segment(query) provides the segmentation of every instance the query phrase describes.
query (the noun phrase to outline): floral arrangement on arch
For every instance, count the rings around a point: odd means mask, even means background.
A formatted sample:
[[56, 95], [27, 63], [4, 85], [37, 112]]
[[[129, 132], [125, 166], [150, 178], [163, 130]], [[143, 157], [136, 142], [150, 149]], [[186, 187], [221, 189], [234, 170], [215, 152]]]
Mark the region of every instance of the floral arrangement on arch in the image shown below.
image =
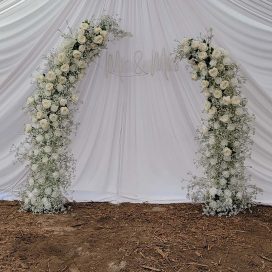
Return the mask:
[[179, 44], [175, 52], [177, 60], [187, 59], [192, 69], [192, 79], [201, 81], [202, 92], [205, 97], [205, 118], [202, 119], [202, 129], [197, 131], [197, 139], [200, 145], [198, 163], [204, 170], [204, 177], [193, 176], [191, 182], [188, 187], [188, 195], [196, 202], [204, 202], [204, 214], [211, 215], [234, 215], [252, 206], [258, 190], [256, 187], [248, 184], [248, 177], [245, 164], [246, 159], [250, 157], [252, 143], [252, 136], [254, 132], [252, 124], [254, 117], [248, 113], [247, 105], [247, 100], [241, 96], [241, 86], [243, 80], [239, 73], [239, 68], [231, 59], [227, 51], [217, 46], [212, 43], [212, 32], [205, 37], [201, 37], [196, 39], [190, 38], [184, 38]]
[[110, 36], [117, 40], [130, 34], [121, 30], [116, 19], [109, 16], [103, 16], [96, 25], [93, 21], [86, 20], [82, 22], [79, 29], [75, 33], [63, 34], [64, 40], [58, 49], [49, 55], [45, 71], [37, 76], [35, 82], [35, 90], [33, 94], [27, 98], [27, 109], [31, 117], [31, 122], [25, 125], [25, 131], [26, 135], [25, 139], [17, 149], [18, 158], [27, 162], [28, 172], [28, 181], [23, 186], [20, 193], [22, 201], [22, 209], [36, 213], [46, 213], [59, 212], [65, 210], [65, 193], [70, 184], [75, 166], [73, 156], [69, 148], [71, 133], [76, 129], [76, 125], [73, 120], [73, 115], [77, 108], [78, 97], [75, 89], [77, 82], [83, 78], [88, 64], [94, 60], [106, 46]]

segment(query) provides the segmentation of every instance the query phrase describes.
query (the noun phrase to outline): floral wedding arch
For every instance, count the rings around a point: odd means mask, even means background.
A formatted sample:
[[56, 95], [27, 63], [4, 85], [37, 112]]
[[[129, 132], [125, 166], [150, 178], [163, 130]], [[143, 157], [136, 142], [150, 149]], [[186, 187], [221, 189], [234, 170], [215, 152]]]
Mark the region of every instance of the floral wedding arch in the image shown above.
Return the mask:
[[86, 69], [89, 63], [95, 59], [106, 45], [110, 36], [114, 39], [118, 39], [128, 35], [128, 33], [121, 30], [118, 23], [114, 18], [107, 16], [103, 16], [96, 25], [93, 21], [87, 20], [81, 23], [80, 28], [74, 33], [63, 35], [64, 41], [58, 49], [48, 57], [48, 62], [47, 67], [43, 74], [39, 74], [36, 78], [35, 85], [35, 91], [31, 96], [27, 98], [27, 109], [31, 117], [31, 123], [25, 125], [26, 138], [18, 148], [17, 156], [27, 162], [28, 172], [28, 179], [27, 183], [23, 185], [21, 192], [22, 206], [23, 210], [31, 211], [35, 213], [49, 213], [63, 211], [65, 208], [65, 192], [69, 186], [74, 167], [74, 160], [69, 148], [70, 136], [76, 125], [73, 121], [73, 113], [75, 112], [78, 99], [75, 89], [77, 82], [83, 78]]
[[204, 213], [208, 215], [232, 215], [251, 207], [258, 191], [256, 187], [251, 185], [247, 184], [248, 177], [246, 171], [245, 160], [250, 156], [252, 143], [252, 135], [255, 133], [252, 126], [253, 116], [250, 115], [246, 106], [247, 100], [241, 96], [241, 87], [242, 79], [240, 75], [238, 66], [229, 58], [227, 51], [212, 44], [212, 34], [210, 33], [205, 38], [201, 37], [197, 39], [189, 38], [184, 38], [178, 46], [175, 53], [177, 60], [187, 59], [192, 68], [192, 79], [201, 81], [202, 91], [206, 99], [205, 106], [206, 117], [202, 121], [202, 129], [198, 130], [197, 139], [200, 144], [198, 163], [204, 170], [204, 177], [199, 177], [193, 176], [192, 180], [188, 188], [189, 194], [195, 202], [204, 202]]

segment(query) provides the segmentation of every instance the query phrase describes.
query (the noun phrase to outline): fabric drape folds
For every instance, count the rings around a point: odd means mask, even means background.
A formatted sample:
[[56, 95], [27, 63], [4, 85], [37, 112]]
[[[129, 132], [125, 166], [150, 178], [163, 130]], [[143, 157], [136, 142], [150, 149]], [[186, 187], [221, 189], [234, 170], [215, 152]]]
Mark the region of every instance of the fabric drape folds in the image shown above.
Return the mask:
[[252, 182], [263, 189], [264, 193], [259, 195], [258, 201], [272, 204], [272, 78], [272, 6], [269, 1], [243, 0], [208, 0], [204, 1], [192, 0], [66, 0], [27, 0], [23, 1], [8, 0], [0, 2], [0, 130], [0, 197], [4, 199], [13, 199], [17, 186], [26, 180], [26, 169], [15, 161], [14, 153], [10, 152], [12, 144], [17, 145], [22, 139], [26, 117], [22, 110], [26, 98], [33, 90], [31, 75], [42, 62], [42, 58], [61, 41], [61, 32], [69, 31], [67, 24], [74, 30], [84, 18], [98, 17], [103, 14], [118, 15], [121, 19], [121, 26], [134, 36], [110, 44], [99, 59], [89, 67], [87, 74], [78, 87], [81, 101], [78, 112], [75, 117], [81, 124], [73, 140], [72, 146], [77, 162], [76, 177], [71, 186], [71, 198], [80, 201], [129, 201], [133, 202], [146, 201], [162, 203], [186, 201], [186, 181], [189, 177], [188, 172], [199, 173], [193, 163], [197, 146], [194, 138], [196, 129], [200, 123], [203, 100], [198, 83], [192, 81], [184, 64], [174, 64], [172, 52], [176, 45], [175, 40], [188, 36], [193, 37], [205, 32], [209, 27], [213, 28], [215, 42], [229, 51], [231, 56], [240, 65], [247, 82], [242, 91], [249, 101], [250, 111], [256, 115], [256, 130], [252, 158], [248, 163], [253, 167], [248, 170], [252, 176]]

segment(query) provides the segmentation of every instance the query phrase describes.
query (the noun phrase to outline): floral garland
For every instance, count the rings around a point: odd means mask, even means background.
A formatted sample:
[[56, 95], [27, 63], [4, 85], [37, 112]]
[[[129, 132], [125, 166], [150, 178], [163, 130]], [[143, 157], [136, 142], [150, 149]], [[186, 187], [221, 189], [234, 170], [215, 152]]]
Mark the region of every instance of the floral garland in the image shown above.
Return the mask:
[[86, 20], [81, 23], [79, 30], [74, 33], [63, 35], [64, 40], [60, 47], [47, 58], [48, 62], [46, 70], [41, 74], [36, 77], [34, 94], [27, 98], [27, 109], [31, 116], [31, 123], [25, 125], [26, 136], [24, 142], [18, 147], [17, 152], [19, 159], [27, 161], [28, 173], [28, 183], [21, 189], [22, 209], [36, 213], [46, 213], [59, 212], [65, 210], [65, 193], [70, 184], [71, 179], [74, 171], [74, 160], [69, 148], [71, 132], [75, 130], [76, 126], [73, 121], [73, 115], [76, 110], [76, 106], [78, 99], [75, 91], [76, 83], [83, 78], [86, 69], [89, 63], [93, 61], [99, 54], [103, 48], [105, 48], [111, 34], [114, 39], [125, 37], [129, 34], [121, 30], [118, 23], [114, 18], [107, 16], [103, 16], [96, 25], [92, 21]]
[[241, 97], [241, 84], [243, 81], [239, 73], [239, 68], [230, 58], [227, 51], [212, 44], [212, 35], [210, 32], [205, 38], [201, 37], [196, 39], [188, 38], [184, 38], [178, 46], [175, 52], [177, 60], [187, 59], [192, 68], [192, 80], [201, 80], [202, 91], [206, 99], [205, 106], [206, 118], [202, 120], [203, 128], [197, 132], [197, 139], [200, 144], [198, 163], [204, 170], [204, 177], [199, 177], [193, 176], [192, 181], [188, 188], [188, 195], [196, 202], [204, 202], [204, 214], [211, 215], [234, 215], [246, 209], [251, 207], [258, 191], [256, 187], [247, 184], [248, 177], [246, 173], [245, 160], [250, 156], [252, 143], [251, 137], [254, 132], [252, 125], [253, 117], [249, 114], [246, 106], [247, 100]]

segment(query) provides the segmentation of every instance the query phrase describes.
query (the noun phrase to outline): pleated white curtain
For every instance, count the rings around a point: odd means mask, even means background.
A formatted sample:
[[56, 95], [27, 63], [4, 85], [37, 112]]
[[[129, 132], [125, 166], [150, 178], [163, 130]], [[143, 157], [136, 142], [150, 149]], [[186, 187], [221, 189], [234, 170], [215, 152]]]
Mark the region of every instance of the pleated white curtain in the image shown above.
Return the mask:
[[31, 76], [45, 55], [60, 42], [60, 31], [67, 31], [67, 22], [74, 30], [83, 19], [104, 14], [118, 15], [122, 19], [121, 26], [133, 34], [133, 38], [127, 38], [109, 45], [108, 49], [89, 68], [86, 77], [79, 85], [81, 104], [76, 119], [81, 123], [72, 145], [77, 161], [76, 177], [71, 187], [71, 197], [76, 200], [121, 201], [179, 202], [186, 200], [186, 182], [182, 179], [188, 179], [188, 172], [198, 172], [193, 163], [197, 146], [194, 140], [195, 130], [200, 123], [203, 100], [198, 83], [192, 81], [183, 64], [174, 65], [169, 55], [176, 45], [175, 40], [188, 36], [195, 36], [211, 27], [214, 31], [216, 43], [229, 50], [232, 56], [240, 65], [244, 74], [248, 80], [243, 92], [249, 100], [250, 109], [256, 116], [256, 129], [255, 142], [252, 159], [248, 163], [251, 167], [252, 182], [264, 190], [258, 201], [265, 203], [272, 203], [272, 81], [271, 77], [272, 67], [272, 4], [267, 0], [260, 1], [254, 0], [121, 0], [27, 0], [23, 1], [5, 0], [0, 3], [0, 136], [0, 197], [4, 199], [12, 199], [19, 184], [25, 180], [26, 172], [22, 165], [15, 163], [14, 154], [10, 152], [11, 144], [17, 144], [22, 140], [25, 117], [21, 109], [26, 98], [33, 90], [31, 83]]

